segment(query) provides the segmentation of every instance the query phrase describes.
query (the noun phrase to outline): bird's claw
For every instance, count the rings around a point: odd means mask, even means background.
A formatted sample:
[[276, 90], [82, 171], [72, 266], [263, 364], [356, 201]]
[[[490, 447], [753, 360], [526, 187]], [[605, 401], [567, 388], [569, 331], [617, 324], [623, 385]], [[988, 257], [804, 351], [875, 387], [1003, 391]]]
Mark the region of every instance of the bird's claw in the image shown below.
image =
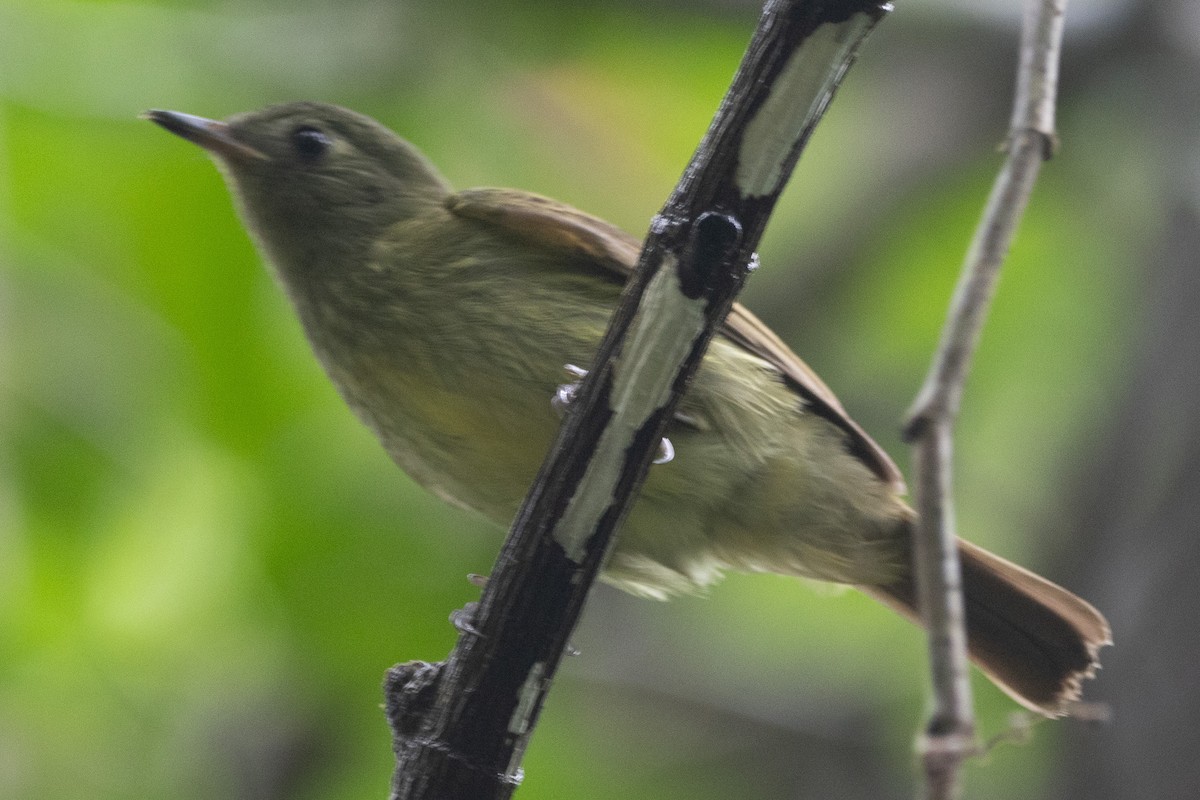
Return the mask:
[[474, 620], [479, 606], [478, 602], [473, 601], [467, 603], [463, 608], [453, 611], [449, 616], [449, 620], [456, 630], [461, 634], [468, 634], [477, 636], [481, 635], [479, 630], [473, 626]]
[[[460, 634], [481, 635], [479, 630], [475, 628], [473, 623], [479, 607], [479, 603], [475, 601], [470, 601], [462, 608], [452, 612], [449, 617], [450, 622]], [[488, 582], [488, 576], [472, 573], [467, 576], [468, 583], [482, 590]]]

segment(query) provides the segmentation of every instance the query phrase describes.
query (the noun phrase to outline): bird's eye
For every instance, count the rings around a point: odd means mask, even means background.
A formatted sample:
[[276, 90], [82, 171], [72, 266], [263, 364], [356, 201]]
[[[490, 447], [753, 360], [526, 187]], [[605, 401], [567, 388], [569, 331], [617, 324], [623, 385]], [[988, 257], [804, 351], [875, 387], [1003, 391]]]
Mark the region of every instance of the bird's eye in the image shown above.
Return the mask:
[[315, 127], [298, 127], [291, 135], [291, 139], [296, 152], [302, 160], [312, 163], [320, 159], [332, 147], [332, 140], [327, 134]]

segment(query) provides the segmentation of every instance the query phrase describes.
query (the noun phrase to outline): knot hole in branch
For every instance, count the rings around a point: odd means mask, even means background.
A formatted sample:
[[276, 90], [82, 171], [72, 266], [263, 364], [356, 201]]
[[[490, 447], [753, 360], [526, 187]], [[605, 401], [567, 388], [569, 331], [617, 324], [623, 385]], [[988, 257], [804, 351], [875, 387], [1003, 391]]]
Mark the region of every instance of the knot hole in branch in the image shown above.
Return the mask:
[[733, 216], [724, 213], [708, 211], [701, 214], [692, 226], [679, 263], [679, 270], [682, 292], [690, 299], [696, 299], [711, 292], [720, 281], [720, 270], [735, 253], [742, 239], [742, 226]]
[[420, 729], [428, 713], [436, 699], [438, 686], [441, 679], [443, 664], [413, 661], [396, 665], [389, 669], [384, 679], [385, 712], [397, 742], [415, 735]]

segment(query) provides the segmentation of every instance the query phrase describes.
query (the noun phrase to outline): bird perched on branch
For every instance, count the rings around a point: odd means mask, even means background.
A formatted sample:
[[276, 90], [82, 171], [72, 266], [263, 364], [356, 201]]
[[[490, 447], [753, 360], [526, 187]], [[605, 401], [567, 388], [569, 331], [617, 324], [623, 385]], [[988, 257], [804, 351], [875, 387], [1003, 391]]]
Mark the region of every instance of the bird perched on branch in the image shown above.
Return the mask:
[[[372, 430], [397, 464], [434, 494], [507, 526], [530, 485], [560, 423], [550, 403], [568, 365], [588, 366], [640, 250], [640, 242], [598, 218], [549, 199], [513, 190], [479, 189], [455, 192], [422, 153], [375, 121], [343, 108], [308, 102], [275, 106], [220, 122], [168, 111], [147, 112], [150, 120], [206, 149], [225, 175], [248, 227], [282, 284], [322, 365], [352, 409]], [[745, 308], [736, 305], [709, 349], [666, 432], [675, 457], [652, 470], [604, 568], [602, 580], [636, 594], [658, 598], [699, 590], [728, 570], [772, 572], [853, 585], [916, 620], [912, 564], [914, 513], [902, 499], [903, 481], [892, 461], [846, 413], [833, 393], [783, 342]], [[1092, 606], [1068, 591], [970, 543], [960, 540], [970, 656], [983, 671], [1021, 704], [1049, 716], [1065, 714], [1110, 638], [1108, 623]]]

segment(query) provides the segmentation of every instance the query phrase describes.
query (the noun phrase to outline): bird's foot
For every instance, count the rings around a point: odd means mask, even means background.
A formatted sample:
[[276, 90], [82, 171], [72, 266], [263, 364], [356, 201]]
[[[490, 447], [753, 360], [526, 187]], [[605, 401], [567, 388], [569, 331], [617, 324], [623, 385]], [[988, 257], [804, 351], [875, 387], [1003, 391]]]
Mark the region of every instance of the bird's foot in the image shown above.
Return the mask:
[[[565, 364], [564, 369], [568, 376], [577, 379], [569, 383], [559, 384], [551, 400], [551, 405], [559, 417], [563, 417], [576, 397], [583, 378], [587, 376], [587, 371], [573, 364]], [[653, 461], [655, 465], [668, 463], [675, 458], [675, 450], [669, 438], [663, 437], [659, 443], [657, 453]]]

